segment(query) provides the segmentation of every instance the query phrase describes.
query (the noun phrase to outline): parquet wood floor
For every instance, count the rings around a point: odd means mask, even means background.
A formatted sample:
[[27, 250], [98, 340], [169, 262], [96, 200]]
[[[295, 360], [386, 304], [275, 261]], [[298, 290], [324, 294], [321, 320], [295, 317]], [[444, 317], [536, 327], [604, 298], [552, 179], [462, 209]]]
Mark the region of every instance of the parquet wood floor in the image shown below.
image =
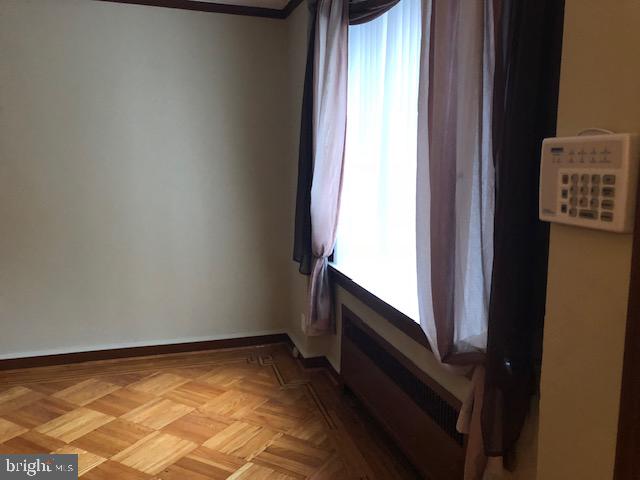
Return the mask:
[[324, 369], [306, 370], [293, 358], [285, 344], [257, 347], [132, 358], [0, 372], [0, 453], [74, 453], [79, 455], [79, 474], [85, 480], [121, 479], [126, 480], [201, 480], [207, 479], [252, 480], [292, 480], [413, 479], [417, 477], [377, 428], [342, 393], [334, 378]]

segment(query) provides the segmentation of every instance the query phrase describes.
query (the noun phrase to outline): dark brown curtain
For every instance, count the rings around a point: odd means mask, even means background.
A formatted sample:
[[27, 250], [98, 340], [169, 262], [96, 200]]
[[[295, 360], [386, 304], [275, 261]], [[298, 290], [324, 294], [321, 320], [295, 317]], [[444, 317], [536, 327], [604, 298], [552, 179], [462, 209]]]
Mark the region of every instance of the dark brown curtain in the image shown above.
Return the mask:
[[299, 146], [298, 173], [294, 235], [293, 260], [299, 263], [299, 272], [308, 276], [311, 272], [311, 266], [313, 257], [311, 242], [311, 217], [310, 210], [313, 169], [313, 91], [316, 12], [316, 2], [309, 2], [310, 23], [303, 95]]
[[555, 135], [564, 6], [564, 0], [504, 0], [496, 24], [498, 30], [495, 81], [493, 144], [496, 180], [496, 197], [494, 231], [494, 255], [489, 316], [484, 405], [482, 415], [482, 426], [486, 455], [508, 458], [523, 426], [536, 387], [541, 354], [546, 287], [548, 245], [548, 225], [538, 220], [539, 159], [542, 138]]
[[[313, 177], [313, 104], [314, 60], [316, 28], [317, 0], [308, 0], [310, 23], [302, 107], [299, 147], [298, 170], [294, 234], [293, 260], [299, 264], [299, 272], [308, 276], [311, 272], [313, 256], [312, 251], [311, 192]], [[365, 23], [374, 19], [383, 14], [399, 2], [399, 0], [349, 0], [349, 24], [356, 24]]]
[[362, 24], [370, 21], [378, 17], [386, 12], [391, 8], [397, 4], [401, 0], [349, 0], [349, 23], [352, 25]]

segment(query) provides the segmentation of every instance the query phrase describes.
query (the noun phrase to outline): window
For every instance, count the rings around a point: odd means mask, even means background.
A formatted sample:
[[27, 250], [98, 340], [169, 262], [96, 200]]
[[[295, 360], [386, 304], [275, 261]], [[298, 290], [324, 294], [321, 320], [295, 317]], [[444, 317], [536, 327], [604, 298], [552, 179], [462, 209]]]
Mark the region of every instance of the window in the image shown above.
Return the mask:
[[421, 0], [402, 0], [399, 4], [374, 21], [349, 27], [347, 140], [346, 144], [345, 167], [334, 266], [361, 286], [418, 322], [416, 259], [416, 190], [417, 112], [421, 30]]

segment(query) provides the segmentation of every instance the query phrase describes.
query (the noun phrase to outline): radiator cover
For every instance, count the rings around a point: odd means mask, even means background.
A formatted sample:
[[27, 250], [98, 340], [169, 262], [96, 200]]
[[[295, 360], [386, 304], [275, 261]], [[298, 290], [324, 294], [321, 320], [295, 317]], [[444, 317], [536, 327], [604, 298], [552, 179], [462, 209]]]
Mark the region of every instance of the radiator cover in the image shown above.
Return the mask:
[[456, 431], [455, 426], [460, 406], [459, 401], [439, 387], [434, 380], [418, 369], [400, 352], [382, 338], [346, 307], [342, 306], [343, 335], [342, 340], [341, 375], [345, 383], [394, 439], [413, 464], [427, 478], [437, 480], [454, 480], [463, 478], [464, 456], [464, 437]]

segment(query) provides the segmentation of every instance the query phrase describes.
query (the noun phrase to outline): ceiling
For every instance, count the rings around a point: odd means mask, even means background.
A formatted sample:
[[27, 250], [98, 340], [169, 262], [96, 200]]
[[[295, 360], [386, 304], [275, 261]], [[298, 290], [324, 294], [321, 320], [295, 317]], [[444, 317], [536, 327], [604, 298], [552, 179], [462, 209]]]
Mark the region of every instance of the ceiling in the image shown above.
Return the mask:
[[211, 3], [226, 4], [243, 6], [258, 7], [274, 9], [283, 9], [287, 4], [289, 0], [196, 0], [205, 3]]

